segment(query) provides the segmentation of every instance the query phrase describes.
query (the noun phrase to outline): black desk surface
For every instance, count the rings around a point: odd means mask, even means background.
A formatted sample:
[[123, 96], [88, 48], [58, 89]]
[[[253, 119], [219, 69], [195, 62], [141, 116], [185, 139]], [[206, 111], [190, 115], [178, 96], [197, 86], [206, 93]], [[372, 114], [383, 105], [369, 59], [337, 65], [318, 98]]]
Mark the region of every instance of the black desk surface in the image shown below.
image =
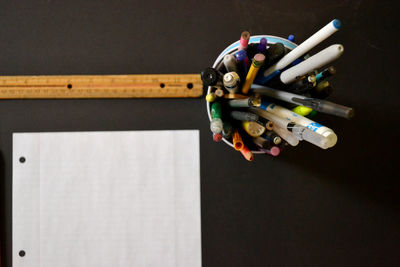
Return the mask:
[[400, 231], [399, 222], [399, 184], [394, 157], [399, 146], [398, 96], [398, 71], [399, 25], [396, 19], [396, 2], [382, 1], [209, 1], [103, 1], [95, 0], [77, 1], [1, 1], [0, 6], [0, 75], [198, 73], [203, 68], [211, 65], [216, 57], [227, 45], [238, 39], [241, 31], [248, 29], [252, 34], [271, 34], [285, 37], [292, 33], [300, 43], [335, 17], [342, 20], [343, 28], [317, 47], [316, 51], [335, 43], [342, 43], [346, 49], [343, 57], [334, 64], [339, 73], [331, 79], [335, 91], [330, 100], [357, 108], [353, 121], [321, 115], [316, 119], [335, 130], [339, 138], [337, 145], [326, 151], [305, 143], [290, 149], [278, 157], [256, 156], [253, 163], [246, 162], [241, 155], [226, 145], [214, 143], [210, 135], [204, 99], [63, 100], [2, 100], [0, 104], [1, 193], [2, 259], [4, 266], [11, 266], [12, 224], [11, 220], [12, 180], [12, 132], [177, 129], [200, 129], [201, 155], [202, 257], [204, 266], [384, 266], [399, 264]]

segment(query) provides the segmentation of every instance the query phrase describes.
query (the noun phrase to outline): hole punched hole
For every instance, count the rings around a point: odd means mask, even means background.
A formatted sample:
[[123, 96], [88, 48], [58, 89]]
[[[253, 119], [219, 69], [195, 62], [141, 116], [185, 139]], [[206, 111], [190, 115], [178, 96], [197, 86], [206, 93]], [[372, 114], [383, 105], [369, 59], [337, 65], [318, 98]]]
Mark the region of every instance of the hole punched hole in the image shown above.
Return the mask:
[[165, 84], [164, 83], [160, 83], [160, 87], [163, 88], [165, 87]]
[[19, 256], [22, 257], [24, 257], [26, 254], [24, 250], [20, 250], [19, 252]]
[[24, 163], [26, 160], [26, 158], [22, 156], [22, 157], [19, 158], [20, 163]]
[[68, 89], [72, 89], [72, 84], [68, 84], [67, 87]]
[[188, 83], [187, 86], [188, 89], [192, 89], [193, 87], [193, 83]]

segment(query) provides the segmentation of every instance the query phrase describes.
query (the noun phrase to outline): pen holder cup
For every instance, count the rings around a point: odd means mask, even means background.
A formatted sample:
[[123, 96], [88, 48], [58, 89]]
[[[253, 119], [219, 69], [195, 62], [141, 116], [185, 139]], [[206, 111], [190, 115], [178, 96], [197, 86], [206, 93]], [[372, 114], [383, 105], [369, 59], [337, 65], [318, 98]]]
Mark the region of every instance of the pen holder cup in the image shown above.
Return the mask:
[[[273, 44], [279, 42], [283, 44], [284, 46], [290, 50], [294, 49], [297, 45], [294, 43], [290, 41], [285, 38], [269, 35], [258, 35], [256, 36], [251, 36], [249, 40], [249, 44], [252, 43], [259, 43], [261, 38], [266, 38], [268, 43], [268, 45]], [[213, 68], [217, 68], [222, 62], [225, 55], [229, 54], [233, 54], [237, 52], [239, 44], [239, 40], [230, 45], [224, 50], [220, 54], [215, 61], [213, 65]], [[211, 106], [209, 102], [206, 102], [207, 108], [208, 117], [211, 122], [210, 106]], [[222, 138], [223, 142], [232, 147], [233, 147], [233, 144], [224, 138]], [[251, 151], [255, 154], [263, 154], [266, 152], [260, 151]], [[210, 86], [209, 85], [207, 92], [208, 95], [211, 91], [212, 87]]]

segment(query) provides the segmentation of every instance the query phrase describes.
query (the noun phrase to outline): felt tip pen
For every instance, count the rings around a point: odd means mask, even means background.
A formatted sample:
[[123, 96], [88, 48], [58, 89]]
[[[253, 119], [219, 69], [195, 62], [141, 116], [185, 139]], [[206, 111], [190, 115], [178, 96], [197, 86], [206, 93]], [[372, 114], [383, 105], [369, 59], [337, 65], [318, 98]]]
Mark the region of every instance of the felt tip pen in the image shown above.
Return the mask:
[[280, 80], [285, 84], [288, 84], [294, 81], [300, 77], [312, 71], [328, 64], [333, 61], [337, 59], [343, 54], [344, 50], [343, 46], [339, 44], [335, 44], [328, 47], [316, 54], [296, 65], [282, 72], [280, 76]]
[[243, 144], [242, 150], [241, 148], [240, 151], [244, 158], [249, 161], [253, 161], [253, 154], [246, 145]]
[[221, 104], [218, 102], [213, 102], [211, 105], [211, 117], [212, 119], [210, 123], [210, 128], [212, 132], [218, 134], [218, 133], [222, 133], [223, 129], [223, 123], [221, 119]]
[[234, 130], [232, 134], [232, 142], [235, 150], [239, 151], [243, 148], [244, 144], [240, 135], [238, 131], [239, 130]]
[[267, 131], [262, 136], [262, 138], [264, 138], [271, 143], [275, 144], [276, 145], [280, 144], [282, 140], [280, 136], [279, 136], [274, 132], [271, 130]]
[[331, 147], [335, 145], [337, 141], [337, 137], [333, 130], [320, 124], [315, 122], [292, 111], [280, 106], [270, 102], [265, 99], [262, 99], [262, 103], [260, 108], [264, 109], [273, 114], [282, 118], [284, 118], [318, 133], [327, 138], [327, 147]]
[[243, 129], [251, 136], [253, 137], [257, 137], [260, 136], [265, 132], [266, 128], [260, 124], [254, 121], [243, 121], [242, 124]]
[[209, 67], [209, 68], [204, 69], [201, 73], [201, 78], [205, 86], [213, 86], [218, 84], [222, 82], [222, 80], [223, 74], [217, 70]]
[[238, 72], [238, 68], [235, 56], [231, 54], [227, 54], [229, 55], [225, 55], [223, 60], [224, 64], [225, 67], [228, 72]]
[[239, 90], [240, 83], [240, 79], [239, 75], [235, 72], [227, 72], [223, 77], [223, 81], [224, 87], [228, 90], [230, 94], [234, 94], [238, 92]]
[[262, 54], [256, 54], [253, 59], [251, 66], [247, 75], [244, 83], [242, 88], [242, 92], [243, 94], [247, 94], [250, 88], [250, 87], [254, 80], [256, 76], [259, 69], [263, 63], [265, 59], [265, 56]]
[[[330, 102], [325, 100], [312, 98], [279, 90], [274, 89], [257, 85], [252, 85], [252, 93], [258, 93], [264, 95], [287, 102], [295, 104], [302, 105], [295, 108], [294, 112], [303, 116], [308, 115], [313, 109], [320, 112], [338, 116], [343, 117], [349, 119], [354, 116], [354, 109], [352, 108]], [[322, 81], [318, 86], [322, 84], [329, 83], [326, 81]]]
[[303, 105], [311, 108], [317, 111], [341, 117], [348, 119], [350, 119], [355, 116], [354, 115], [354, 110], [353, 108], [341, 105], [331, 102], [324, 100], [309, 98], [294, 98], [293, 100]]
[[331, 66], [318, 73], [316, 76], [317, 83], [319, 83], [327, 78], [336, 74], [336, 68], [332, 66]]
[[247, 31], [243, 31], [240, 38], [238, 50], [243, 50], [247, 48], [249, 41], [250, 37], [250, 33]]
[[236, 108], [242, 108], [255, 107], [259, 107], [261, 104], [261, 99], [258, 97], [253, 96], [243, 99], [235, 99], [228, 101], [228, 105], [231, 107]]
[[268, 119], [274, 122], [274, 127], [277, 126], [286, 129], [293, 134], [293, 135], [298, 141], [304, 140], [324, 149], [328, 148], [330, 144], [328, 138], [321, 135], [305, 127], [292, 122], [268, 112], [264, 110], [258, 109], [259, 110], [254, 110], [258, 115], [263, 116]]
[[275, 64], [267, 69], [263, 74], [264, 77], [266, 77], [278, 70], [281, 70], [287, 66], [295, 60], [309, 51], [334, 33], [341, 28], [341, 21], [335, 19], [329, 23], [302, 43], [287, 54], [280, 60]]

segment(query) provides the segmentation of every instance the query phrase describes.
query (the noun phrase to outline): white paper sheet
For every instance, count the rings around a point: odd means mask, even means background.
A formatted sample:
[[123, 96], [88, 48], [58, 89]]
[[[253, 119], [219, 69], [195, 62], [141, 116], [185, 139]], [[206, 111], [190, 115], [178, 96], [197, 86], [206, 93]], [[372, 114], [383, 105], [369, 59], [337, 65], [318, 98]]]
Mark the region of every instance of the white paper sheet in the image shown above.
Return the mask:
[[[197, 130], [177, 131], [94, 132], [42, 133], [18, 133], [13, 135], [13, 266], [21, 267], [124, 266], [201, 266], [200, 187], [199, 144], [199, 134]], [[21, 250], [25, 251], [25, 256], [19, 256]], [[21, 157], [25, 157], [25, 162], [20, 162]]]

